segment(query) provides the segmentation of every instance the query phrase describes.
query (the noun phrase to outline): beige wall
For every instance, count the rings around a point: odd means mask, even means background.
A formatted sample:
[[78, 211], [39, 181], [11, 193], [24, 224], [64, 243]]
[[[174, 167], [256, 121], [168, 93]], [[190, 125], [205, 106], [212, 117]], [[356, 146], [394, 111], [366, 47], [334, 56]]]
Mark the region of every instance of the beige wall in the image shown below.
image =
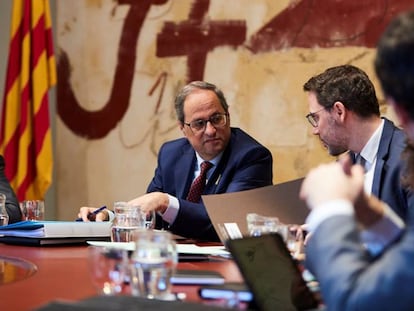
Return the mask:
[[[74, 132], [64, 121], [62, 116], [55, 116], [55, 176], [53, 192], [56, 196], [56, 218], [72, 220], [81, 205], [108, 205], [117, 200], [128, 200], [144, 193], [156, 167], [156, 153], [161, 144], [167, 140], [183, 136], [176, 127], [173, 105], [173, 99], [177, 89], [187, 81], [186, 56], [156, 57], [156, 36], [161, 30], [165, 21], [180, 22], [186, 19], [191, 8], [192, 0], [170, 1], [162, 5], [152, 6], [142, 27], [138, 43], [135, 47], [137, 58], [133, 74], [132, 90], [127, 110], [119, 122], [103, 137], [91, 139]], [[203, 79], [216, 84], [224, 91], [230, 106], [231, 125], [243, 128], [270, 149], [274, 157], [274, 182], [278, 183], [304, 176], [310, 168], [319, 163], [334, 160], [328, 156], [317, 138], [312, 135], [310, 126], [304, 117], [308, 112], [306, 97], [302, 90], [303, 83], [311, 76], [333, 65], [349, 63], [365, 69], [379, 90], [372, 64], [375, 50], [362, 46], [315, 48], [294, 47], [254, 53], [243, 44], [236, 47], [220, 46], [207, 54]], [[109, 100], [116, 68], [119, 39], [129, 7], [110, 0], [73, 0], [69, 1], [57, 1], [55, 34], [57, 54], [64, 50], [70, 61], [70, 83], [77, 101], [82, 109], [88, 112], [97, 112], [103, 109]], [[211, 0], [208, 12], [209, 20], [245, 20], [247, 28], [247, 39], [283, 10], [298, 1], [248, 0]], [[149, 95], [149, 91], [163, 72], [168, 74], [162, 99], [158, 104], [159, 85], [154, 94]], [[382, 107], [383, 114], [392, 117], [386, 107]], [[90, 123], [92, 128], [98, 124]]]

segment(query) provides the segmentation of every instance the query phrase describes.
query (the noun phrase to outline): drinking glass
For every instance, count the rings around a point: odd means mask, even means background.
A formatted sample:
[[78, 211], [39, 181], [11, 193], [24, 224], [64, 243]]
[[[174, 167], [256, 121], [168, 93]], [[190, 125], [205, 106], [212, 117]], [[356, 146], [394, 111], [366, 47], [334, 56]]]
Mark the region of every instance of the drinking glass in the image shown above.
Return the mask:
[[111, 230], [111, 242], [129, 242], [133, 240], [133, 233], [137, 230], [144, 227], [144, 223], [142, 219], [140, 211], [136, 207], [128, 205], [128, 202], [114, 202], [114, 219], [112, 223]]
[[144, 227], [147, 229], [154, 229], [155, 227], [155, 222], [156, 218], [155, 211], [145, 212], [140, 209], [140, 207], [137, 208], [139, 208], [141, 212], [141, 216], [144, 220]]
[[294, 258], [300, 259], [304, 252], [304, 236], [303, 231], [300, 225], [294, 224], [283, 224], [279, 226], [279, 232], [284, 240], [290, 252]]
[[45, 205], [43, 200], [25, 200], [20, 203], [20, 208], [22, 212], [23, 220], [31, 220], [35, 221], [44, 220], [45, 209]]
[[99, 246], [88, 246], [88, 259], [89, 269], [92, 281], [98, 292], [103, 295], [116, 295], [122, 292], [124, 282], [128, 269], [128, 250], [113, 247]]
[[6, 202], [6, 197], [4, 194], [0, 193], [0, 226], [8, 225], [9, 217], [6, 208], [5, 204]]
[[132, 295], [152, 299], [169, 300], [174, 299], [171, 293], [171, 284], [170, 279], [175, 270], [177, 263], [177, 254], [175, 242], [171, 234], [167, 231], [161, 231], [149, 229], [141, 229], [135, 233], [135, 250], [131, 257], [130, 264], [131, 289]]
[[129, 204], [126, 202], [119, 201], [114, 203], [114, 211], [115, 213], [113, 222], [111, 228], [111, 242], [130, 242], [134, 240], [134, 233], [139, 229], [149, 229], [154, 228], [155, 224], [155, 213], [154, 211], [147, 213], [141, 210], [139, 206]]
[[277, 232], [280, 224], [279, 220], [277, 217], [273, 217], [265, 216], [254, 213], [250, 213], [246, 216], [248, 231], [250, 236], [259, 236], [263, 234], [268, 233]]

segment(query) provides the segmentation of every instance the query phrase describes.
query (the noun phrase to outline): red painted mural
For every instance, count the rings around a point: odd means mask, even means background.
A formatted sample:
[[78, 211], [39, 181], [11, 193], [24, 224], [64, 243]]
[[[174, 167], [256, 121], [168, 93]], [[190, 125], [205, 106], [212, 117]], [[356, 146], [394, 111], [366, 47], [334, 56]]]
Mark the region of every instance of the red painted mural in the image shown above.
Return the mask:
[[[208, 17], [210, 0], [194, 0], [188, 15], [188, 19], [180, 22], [164, 21], [163, 26], [156, 38], [156, 56], [160, 58], [182, 56], [187, 56], [187, 81], [203, 80], [208, 53], [220, 46], [246, 49], [256, 54], [286, 49], [294, 47], [307, 48], [319, 47], [324, 48], [358, 46], [373, 48], [379, 36], [394, 15], [414, 6], [414, 0], [311, 0], [293, 1], [291, 5], [282, 11], [250, 37], [246, 39], [247, 25], [243, 18], [235, 20], [216, 20]], [[129, 9], [124, 21], [118, 48], [117, 62], [110, 97], [101, 110], [91, 111], [84, 109], [77, 99], [70, 82], [71, 74], [71, 62], [66, 52], [62, 50], [58, 60], [58, 100], [57, 112], [67, 127], [77, 135], [89, 139], [97, 139], [105, 137], [122, 119], [128, 108], [136, 61], [139, 56], [136, 54], [138, 41], [142, 28], [151, 6], [165, 5], [169, 0], [118, 0], [118, 5], [128, 5]], [[165, 72], [161, 72], [152, 89], [148, 91], [148, 96], [152, 96], [155, 88], [161, 87], [157, 105], [159, 106], [167, 77]], [[157, 113], [156, 107], [153, 114]]]

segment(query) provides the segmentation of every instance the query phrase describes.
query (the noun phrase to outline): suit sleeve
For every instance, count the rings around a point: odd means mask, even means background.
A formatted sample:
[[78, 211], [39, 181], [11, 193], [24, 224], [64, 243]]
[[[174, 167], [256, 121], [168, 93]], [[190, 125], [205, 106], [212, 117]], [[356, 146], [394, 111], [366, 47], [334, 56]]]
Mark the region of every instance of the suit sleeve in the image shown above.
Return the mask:
[[267, 186], [273, 184], [273, 161], [272, 156], [269, 150], [261, 146], [251, 149], [240, 158], [237, 161], [231, 169], [233, 171], [228, 175], [232, 177], [228, 179], [225, 184], [225, 191], [219, 191], [222, 192], [235, 192], [257, 188]]
[[9, 223], [14, 223], [22, 220], [22, 216], [19, 205], [18, 201], [14, 192], [10, 185], [9, 181], [5, 175], [5, 165], [4, 158], [0, 155], [0, 193], [6, 194], [6, 209], [9, 216]]
[[414, 257], [414, 233], [413, 228], [409, 228], [402, 238], [387, 249], [380, 258], [372, 258], [362, 246], [353, 216], [335, 216], [326, 220], [317, 227], [306, 247], [306, 265], [315, 276], [320, 284], [323, 299], [329, 310], [411, 310], [414, 305], [414, 297], [410, 284], [414, 284], [414, 269], [412, 269], [412, 261]]

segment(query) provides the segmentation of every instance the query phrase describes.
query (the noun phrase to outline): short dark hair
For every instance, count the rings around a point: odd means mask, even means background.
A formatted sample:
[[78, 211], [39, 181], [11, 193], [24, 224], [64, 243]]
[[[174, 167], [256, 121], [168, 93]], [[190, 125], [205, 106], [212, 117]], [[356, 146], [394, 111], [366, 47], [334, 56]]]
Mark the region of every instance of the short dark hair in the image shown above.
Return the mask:
[[396, 104], [404, 108], [414, 121], [414, 11], [409, 11], [400, 14], [390, 22], [385, 31], [380, 38], [377, 48], [377, 52], [375, 60], [375, 69], [381, 84], [383, 91], [385, 95], [393, 98]]
[[228, 105], [223, 93], [218, 87], [213, 84], [203, 81], [193, 81], [188, 84], [182, 88], [180, 92], [176, 95], [175, 102], [175, 107], [177, 118], [181, 123], [184, 123], [184, 103], [187, 96], [197, 89], [209, 90], [214, 92], [218, 98], [225, 112], [228, 113]]
[[361, 69], [351, 65], [342, 65], [329, 68], [323, 72], [309, 79], [303, 86], [304, 91], [315, 93], [319, 104], [328, 109], [337, 101], [342, 102], [346, 108], [363, 118], [375, 115], [379, 116], [380, 112], [379, 105], [374, 86], [366, 73]]

